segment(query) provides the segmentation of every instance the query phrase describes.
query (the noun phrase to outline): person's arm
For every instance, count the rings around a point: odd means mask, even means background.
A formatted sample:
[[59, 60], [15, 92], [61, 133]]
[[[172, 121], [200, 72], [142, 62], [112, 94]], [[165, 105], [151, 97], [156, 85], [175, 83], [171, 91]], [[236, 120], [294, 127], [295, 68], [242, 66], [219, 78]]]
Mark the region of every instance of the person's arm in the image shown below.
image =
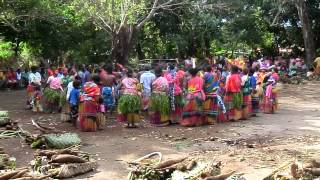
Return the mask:
[[225, 84], [225, 92], [227, 93], [229, 89], [229, 78], [231, 77], [227, 76]]

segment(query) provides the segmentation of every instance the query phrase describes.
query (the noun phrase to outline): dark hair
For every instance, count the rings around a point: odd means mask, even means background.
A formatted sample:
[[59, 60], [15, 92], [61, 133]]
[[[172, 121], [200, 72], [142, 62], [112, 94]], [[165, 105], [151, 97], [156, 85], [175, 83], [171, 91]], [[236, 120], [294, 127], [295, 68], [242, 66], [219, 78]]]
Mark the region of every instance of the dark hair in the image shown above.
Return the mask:
[[192, 76], [196, 76], [198, 72], [198, 69], [196, 68], [191, 68], [189, 71], [189, 72]]
[[245, 68], [242, 70], [243, 74], [247, 75], [249, 72], [250, 71], [246, 68]]
[[144, 68], [145, 71], [149, 71], [151, 68], [149, 65], [145, 65]]
[[128, 77], [132, 77], [133, 75], [133, 71], [130, 67], [129, 69], [128, 67], [127, 74]]
[[157, 67], [155, 70], [155, 74], [158, 78], [159, 77], [162, 75], [162, 68], [161, 67]]
[[238, 73], [239, 68], [237, 66], [233, 65], [232, 64], [231, 71], [232, 74]]
[[106, 65], [105, 64], [104, 69], [107, 73], [112, 74], [113, 70], [113, 69], [112, 65]]
[[92, 81], [97, 84], [101, 83], [100, 82], [100, 78], [97, 74], [93, 74], [95, 75], [92, 75]]
[[78, 75], [73, 78], [76, 80], [77, 80], [81, 81], [81, 77]]
[[211, 72], [212, 71], [212, 67], [209, 65], [205, 68], [206, 72]]
[[255, 69], [251, 68], [250, 67], [249, 74], [251, 76], [255, 73]]
[[276, 68], [275, 68], [272, 70], [276, 73], [278, 73], [278, 69]]
[[74, 80], [73, 83], [73, 87], [79, 89], [81, 84], [81, 81], [79, 80]]
[[31, 70], [34, 74], [37, 70], [37, 67], [36, 66], [32, 66], [31, 69]]
[[175, 65], [173, 64], [169, 64], [169, 70], [171, 70], [175, 69]]

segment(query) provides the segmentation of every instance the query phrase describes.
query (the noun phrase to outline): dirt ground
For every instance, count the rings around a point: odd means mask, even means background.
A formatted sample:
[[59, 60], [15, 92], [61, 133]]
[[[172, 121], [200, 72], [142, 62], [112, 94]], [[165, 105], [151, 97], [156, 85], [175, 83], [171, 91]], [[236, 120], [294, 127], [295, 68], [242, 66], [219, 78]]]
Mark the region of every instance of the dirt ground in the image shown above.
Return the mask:
[[[26, 96], [25, 91], [6, 91], [0, 92], [0, 110], [8, 110], [12, 119], [19, 122], [23, 129], [36, 133], [31, 123], [31, 118], [36, 119], [60, 130], [78, 133], [82, 139], [82, 150], [91, 153], [98, 162], [99, 166], [97, 172], [76, 178], [75, 179], [119, 180], [126, 179], [127, 173], [127, 163], [152, 152], [161, 152], [165, 159], [181, 156], [192, 155], [204, 156], [215, 161], [222, 161], [223, 171], [235, 170], [243, 174], [249, 180], [257, 180], [262, 179], [270, 173], [277, 167], [290, 160], [311, 158], [319, 155], [320, 143], [320, 82], [309, 82], [304, 85], [284, 85], [280, 97], [280, 110], [275, 114], [261, 114], [249, 120], [219, 124], [212, 126], [207, 126], [191, 128], [185, 128], [180, 126], [162, 127], [153, 127], [146, 122], [142, 122], [142, 127], [135, 129], [125, 129], [111, 117], [103, 131], [86, 133], [78, 131], [71, 124], [60, 121], [60, 114], [38, 114], [24, 110]], [[24, 166], [33, 158], [33, 150], [18, 138], [0, 139], [0, 147], [4, 147], [5, 151], [12, 156], [16, 157], [18, 166]]]

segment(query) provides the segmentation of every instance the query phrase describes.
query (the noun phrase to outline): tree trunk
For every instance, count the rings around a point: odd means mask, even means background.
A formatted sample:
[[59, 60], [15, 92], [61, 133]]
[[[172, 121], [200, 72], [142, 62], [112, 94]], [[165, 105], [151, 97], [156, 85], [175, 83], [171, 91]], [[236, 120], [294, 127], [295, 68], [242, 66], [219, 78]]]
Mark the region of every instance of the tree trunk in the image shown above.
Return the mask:
[[142, 50], [141, 44], [139, 41], [136, 46], [136, 52], [139, 60], [145, 59], [145, 56]]
[[305, 56], [305, 61], [307, 65], [311, 65], [313, 61], [315, 58], [316, 54], [314, 42], [314, 38], [310, 21], [308, 15], [308, 11], [305, 0], [296, 0], [295, 3], [295, 5], [297, 9], [300, 21], [301, 21], [302, 26], [302, 30], [304, 42]]
[[18, 59], [20, 48], [20, 41], [17, 37], [14, 49], [14, 60], [17, 61]]
[[211, 55], [210, 50], [210, 41], [209, 36], [206, 36], [205, 39], [205, 56], [208, 57]]
[[133, 28], [131, 27], [122, 27], [118, 33], [114, 33], [113, 35], [112, 46], [112, 55], [113, 61], [114, 61], [123, 65], [124, 65], [128, 64], [129, 60], [129, 54], [130, 52], [133, 33]]

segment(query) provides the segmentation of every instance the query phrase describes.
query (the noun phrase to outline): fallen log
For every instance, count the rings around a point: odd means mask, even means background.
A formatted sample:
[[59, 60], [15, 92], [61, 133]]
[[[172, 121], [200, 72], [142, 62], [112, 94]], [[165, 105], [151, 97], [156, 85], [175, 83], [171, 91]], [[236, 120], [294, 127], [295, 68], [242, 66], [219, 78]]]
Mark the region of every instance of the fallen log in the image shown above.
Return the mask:
[[309, 172], [314, 176], [320, 176], [320, 168], [306, 168], [305, 171]]
[[312, 159], [314, 160], [311, 160], [312, 167], [316, 168], [320, 168], [320, 160]]
[[187, 170], [189, 171], [193, 169], [195, 165], [196, 167], [197, 163], [197, 162], [193, 160], [191, 161], [187, 164], [186, 169]]
[[222, 174], [215, 176], [206, 177], [204, 180], [224, 180], [229, 177], [236, 172], [234, 171], [232, 171], [225, 174]]
[[16, 180], [44, 180], [50, 177], [51, 176], [43, 176], [41, 177], [24, 177], [13, 179]]
[[83, 163], [87, 162], [87, 161], [77, 156], [68, 154], [61, 154], [57, 155], [54, 155], [49, 163]]
[[187, 158], [185, 157], [181, 158], [175, 159], [165, 161], [160, 163], [156, 166], [155, 165], [154, 169], [161, 169], [166, 168], [181, 162], [185, 160]]
[[10, 178], [14, 179], [19, 178], [25, 175], [28, 171], [28, 169], [24, 169], [26, 170], [23, 170], [19, 172], [15, 175], [12, 177]]
[[20, 172], [18, 171], [9, 171], [11, 172], [7, 172], [0, 174], [0, 180], [7, 180], [11, 178]]

